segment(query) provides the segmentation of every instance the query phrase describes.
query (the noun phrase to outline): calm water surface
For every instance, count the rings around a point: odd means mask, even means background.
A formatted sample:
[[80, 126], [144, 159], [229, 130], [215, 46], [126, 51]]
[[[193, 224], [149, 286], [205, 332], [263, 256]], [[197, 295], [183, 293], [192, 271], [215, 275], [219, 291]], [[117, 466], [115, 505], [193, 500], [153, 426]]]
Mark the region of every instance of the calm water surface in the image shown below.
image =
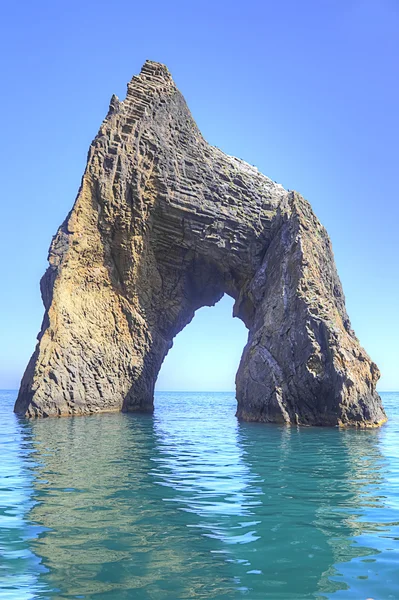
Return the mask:
[[11, 414], [16, 392], [0, 392], [0, 599], [12, 600], [73, 598], [90, 600], [239, 599], [257, 600], [348, 599], [399, 599], [399, 393], [382, 395], [390, 420], [381, 430], [362, 431], [284, 427], [238, 423], [234, 416], [235, 402], [233, 393], [157, 393], [154, 416], [117, 414], [75, 418], [26, 421]]

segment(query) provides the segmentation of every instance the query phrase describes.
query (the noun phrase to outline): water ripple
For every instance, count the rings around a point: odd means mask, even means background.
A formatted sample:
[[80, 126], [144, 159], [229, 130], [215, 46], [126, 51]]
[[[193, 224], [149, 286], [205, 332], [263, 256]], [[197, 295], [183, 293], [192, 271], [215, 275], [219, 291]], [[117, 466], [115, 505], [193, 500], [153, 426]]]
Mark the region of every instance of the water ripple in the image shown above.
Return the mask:
[[399, 598], [399, 448], [396, 442], [399, 431], [398, 393], [383, 395], [390, 418], [388, 425], [376, 431], [341, 431], [337, 429], [293, 428], [238, 423], [234, 416], [235, 403], [233, 394], [157, 394], [155, 416], [117, 414], [66, 419], [29, 421], [19, 419], [11, 413], [15, 392], [0, 392], [2, 419], [0, 489], [0, 599], [80, 598], [94, 600], [147, 600], [206, 599], [294, 600], [317, 599], [346, 600]]

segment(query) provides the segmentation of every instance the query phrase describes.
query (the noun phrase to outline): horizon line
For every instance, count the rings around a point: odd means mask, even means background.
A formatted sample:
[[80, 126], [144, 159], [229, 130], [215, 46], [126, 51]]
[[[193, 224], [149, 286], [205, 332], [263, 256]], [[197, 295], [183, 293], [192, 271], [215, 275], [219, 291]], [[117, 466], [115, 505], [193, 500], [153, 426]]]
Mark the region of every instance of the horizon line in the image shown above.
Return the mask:
[[[155, 390], [154, 393], [211, 393], [235, 393], [235, 390]], [[18, 392], [20, 388], [0, 388], [0, 392]], [[399, 393], [399, 389], [397, 390], [376, 390], [378, 394], [383, 393]]]

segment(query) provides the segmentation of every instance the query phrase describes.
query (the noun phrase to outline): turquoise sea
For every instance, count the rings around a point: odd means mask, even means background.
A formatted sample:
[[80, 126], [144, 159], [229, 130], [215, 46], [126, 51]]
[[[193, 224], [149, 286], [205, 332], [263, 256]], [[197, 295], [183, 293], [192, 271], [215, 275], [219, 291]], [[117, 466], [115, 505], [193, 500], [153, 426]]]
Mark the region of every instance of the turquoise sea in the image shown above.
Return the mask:
[[157, 393], [155, 415], [112, 414], [97, 416], [27, 421], [12, 414], [16, 391], [2, 391], [0, 401], [0, 598], [9, 600], [48, 599], [160, 600], [197, 599], [300, 600], [304, 599], [363, 600], [399, 599], [399, 393], [382, 394], [390, 420], [382, 429], [366, 431], [271, 426], [236, 422], [234, 393]]

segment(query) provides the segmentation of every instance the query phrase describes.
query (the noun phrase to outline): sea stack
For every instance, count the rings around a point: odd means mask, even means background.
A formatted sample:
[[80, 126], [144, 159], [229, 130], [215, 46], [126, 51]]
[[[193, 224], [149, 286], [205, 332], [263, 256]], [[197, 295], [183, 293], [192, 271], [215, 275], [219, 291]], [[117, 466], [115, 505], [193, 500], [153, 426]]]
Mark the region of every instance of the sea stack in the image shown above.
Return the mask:
[[288, 191], [243, 161], [227, 155], [204, 140], [166, 66], [148, 60], [128, 85], [126, 100], [121, 101], [113, 95], [107, 115], [89, 150], [87, 165], [75, 203], [52, 241], [49, 253], [49, 266], [40, 283], [45, 313], [36, 349], [26, 369], [14, 411], [28, 417], [79, 415], [111, 411], [152, 411], [155, 380], [175, 336], [190, 322], [198, 308], [215, 304], [226, 292], [235, 299], [234, 315], [244, 321], [249, 333], [236, 378], [237, 416], [243, 420], [289, 424], [369, 427], [379, 425], [387, 419], [375, 388], [380, 372], [360, 345], [350, 324], [328, 234], [316, 217], [309, 203], [296, 192]]

